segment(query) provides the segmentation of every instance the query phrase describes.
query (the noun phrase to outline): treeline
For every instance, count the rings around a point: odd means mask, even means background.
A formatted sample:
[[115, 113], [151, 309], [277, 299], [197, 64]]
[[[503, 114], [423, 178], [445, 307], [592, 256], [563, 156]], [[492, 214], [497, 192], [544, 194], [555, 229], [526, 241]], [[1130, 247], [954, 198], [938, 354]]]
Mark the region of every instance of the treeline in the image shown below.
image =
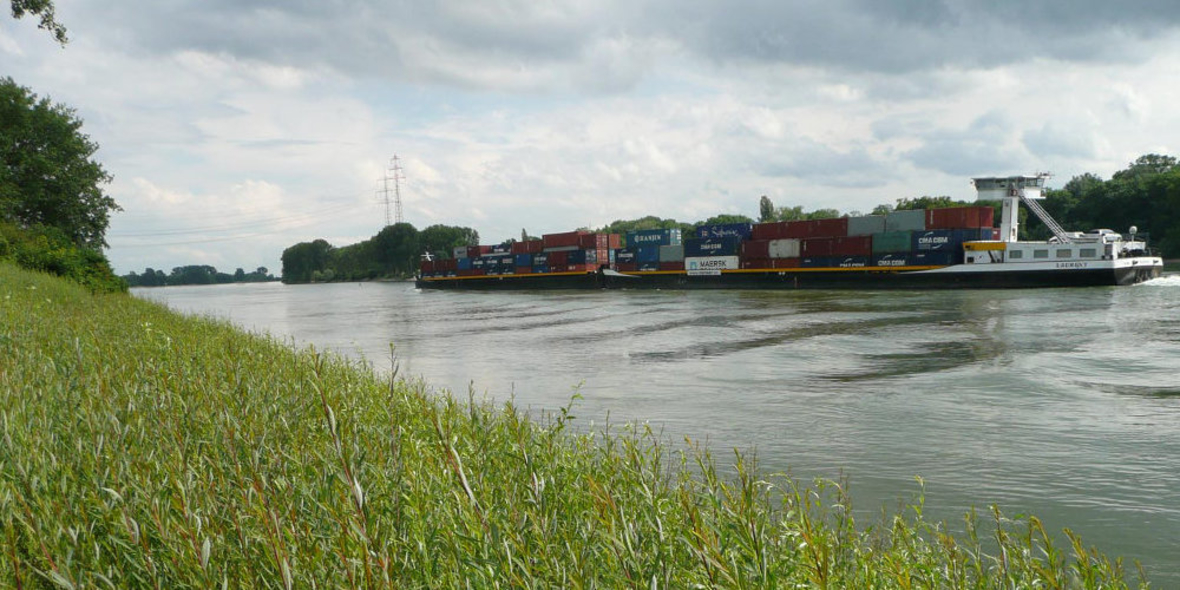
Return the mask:
[[433, 225], [420, 231], [410, 223], [398, 223], [386, 227], [370, 239], [349, 246], [336, 247], [321, 239], [297, 244], [286, 249], [282, 254], [282, 279], [284, 283], [298, 283], [365, 280], [412, 277], [417, 271], [422, 253], [428, 252], [437, 257], [450, 258], [454, 247], [479, 244], [479, 236], [476, 230], [465, 227]]
[[163, 270], [153, 269], [149, 267], [141, 274], [134, 271], [121, 277], [131, 287], [173, 286], [178, 285], [197, 285], [265, 282], [278, 280], [275, 276], [271, 275], [266, 267], [259, 267], [251, 272], [246, 272], [241, 268], [237, 268], [233, 274], [219, 272], [215, 267], [206, 265], [190, 265], [173, 268], [170, 274], [165, 274]]

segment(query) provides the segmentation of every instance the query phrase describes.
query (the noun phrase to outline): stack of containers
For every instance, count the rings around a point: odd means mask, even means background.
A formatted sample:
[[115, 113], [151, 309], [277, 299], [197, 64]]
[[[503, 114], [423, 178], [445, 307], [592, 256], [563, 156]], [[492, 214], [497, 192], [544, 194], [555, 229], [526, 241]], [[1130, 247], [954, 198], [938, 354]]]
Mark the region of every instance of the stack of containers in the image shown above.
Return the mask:
[[924, 211], [924, 230], [912, 232], [910, 248], [911, 265], [946, 265], [962, 263], [963, 255], [963, 243], [967, 241], [982, 240], [990, 240], [995, 236], [992, 227], [994, 210], [990, 207], [961, 207], [957, 208], [931, 209]]
[[[682, 235], [680, 229], [656, 229], [652, 230], [637, 230], [626, 233], [626, 247], [615, 250], [615, 269], [623, 272], [667, 270], [674, 270], [677, 263], [683, 264]], [[668, 268], [664, 268], [664, 263], [668, 263]]]
[[557, 234], [547, 234], [542, 237], [540, 248], [532, 253], [532, 272], [544, 273], [551, 272], [587, 272], [595, 270], [601, 265], [610, 263], [612, 249], [621, 246], [621, 237], [617, 234], [594, 233], [583, 231], [576, 231]]

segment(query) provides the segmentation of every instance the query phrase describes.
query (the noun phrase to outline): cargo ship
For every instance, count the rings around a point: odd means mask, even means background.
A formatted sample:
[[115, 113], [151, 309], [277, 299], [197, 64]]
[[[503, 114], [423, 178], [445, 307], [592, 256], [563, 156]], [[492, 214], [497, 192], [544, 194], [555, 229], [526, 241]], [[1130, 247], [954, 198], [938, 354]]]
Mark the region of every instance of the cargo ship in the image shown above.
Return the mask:
[[[1078, 232], [1065, 231], [1040, 204], [1047, 174], [1031, 176], [973, 178], [979, 201], [1002, 202], [998, 227], [992, 206], [896, 211], [887, 214], [802, 221], [700, 225], [686, 238], [679, 229], [642, 230], [620, 235], [579, 231], [544, 235], [541, 239], [490, 246], [455, 247], [452, 258], [423, 257], [416, 286], [425, 289], [539, 290], [544, 289], [913, 289], [1065, 287], [1133, 284], [1161, 276], [1164, 263], [1132, 226], [1127, 235], [1106, 229]], [[1048, 227], [1054, 236], [1044, 241], [1019, 240], [1019, 210], [1022, 203]]]

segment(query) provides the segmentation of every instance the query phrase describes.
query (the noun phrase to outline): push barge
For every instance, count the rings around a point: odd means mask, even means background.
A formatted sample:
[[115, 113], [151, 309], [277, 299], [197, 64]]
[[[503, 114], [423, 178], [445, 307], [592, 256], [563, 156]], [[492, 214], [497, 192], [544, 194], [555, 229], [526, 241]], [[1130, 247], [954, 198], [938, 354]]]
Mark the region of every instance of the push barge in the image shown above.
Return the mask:
[[[891, 212], [887, 215], [803, 221], [699, 226], [688, 239], [674, 229], [628, 232], [624, 245], [622, 235], [581, 232], [548, 234], [537, 240], [500, 245], [457, 247], [452, 258], [423, 260], [416, 286], [425, 289], [515, 290], [580, 289], [914, 289], [1066, 287], [1134, 284], [1161, 276], [1164, 263], [1131, 228], [1128, 236], [1109, 230], [1067, 232], [1040, 206], [1046, 175], [974, 178], [978, 201], [1002, 201], [999, 228], [995, 226], [993, 208], [985, 206]], [[1022, 203], [1054, 233], [1048, 241], [1019, 241], [1019, 207]]]

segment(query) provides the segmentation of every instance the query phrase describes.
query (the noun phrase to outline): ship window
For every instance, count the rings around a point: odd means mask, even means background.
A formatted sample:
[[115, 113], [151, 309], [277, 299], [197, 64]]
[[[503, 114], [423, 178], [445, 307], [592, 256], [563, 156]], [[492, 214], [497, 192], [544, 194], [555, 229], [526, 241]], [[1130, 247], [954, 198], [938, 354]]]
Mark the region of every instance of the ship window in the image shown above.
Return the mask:
[[1072, 257], [1072, 250], [1068, 249], [1060, 249], [1056, 251], [1056, 257], [1061, 258], [1067, 258]]
[[1098, 255], [1096, 249], [1092, 248], [1084, 248], [1080, 250], [1080, 257], [1087, 258], [1094, 258]]
[[1034, 258], [1048, 258], [1049, 251], [1046, 249], [1041, 250], [1034, 250], [1033, 255]]
[[1008, 259], [1023, 259], [1023, 251], [1019, 250], [1013, 250], [1008, 252]]

